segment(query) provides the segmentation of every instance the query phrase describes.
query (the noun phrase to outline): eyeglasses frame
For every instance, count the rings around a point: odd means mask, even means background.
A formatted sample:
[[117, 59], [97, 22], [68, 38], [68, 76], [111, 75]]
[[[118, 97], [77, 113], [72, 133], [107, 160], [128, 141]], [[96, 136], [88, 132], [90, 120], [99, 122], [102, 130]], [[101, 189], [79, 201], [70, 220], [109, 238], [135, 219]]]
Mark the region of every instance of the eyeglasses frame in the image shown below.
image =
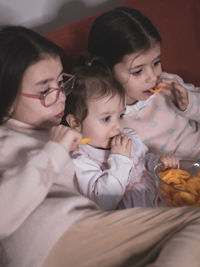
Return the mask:
[[[67, 77], [69, 77], [69, 79], [59, 88], [60, 87], [56, 88], [52, 87], [48, 89], [51, 89], [46, 93], [40, 93], [40, 95], [37, 95], [26, 93], [21, 92], [21, 95], [29, 98], [32, 98], [40, 100], [42, 105], [45, 107], [48, 107], [54, 105], [57, 101], [59, 97], [61, 91], [63, 91], [65, 94], [66, 95], [70, 93], [72, 91], [73, 87], [73, 85], [67, 93], [64, 89], [67, 83], [73, 80], [74, 76], [74, 75], [66, 73], [63, 73], [61, 74]], [[45, 104], [45, 98], [48, 94], [53, 93], [51, 92], [56, 90], [57, 91], [56, 96], [56, 98], [54, 102], [48, 105]]]

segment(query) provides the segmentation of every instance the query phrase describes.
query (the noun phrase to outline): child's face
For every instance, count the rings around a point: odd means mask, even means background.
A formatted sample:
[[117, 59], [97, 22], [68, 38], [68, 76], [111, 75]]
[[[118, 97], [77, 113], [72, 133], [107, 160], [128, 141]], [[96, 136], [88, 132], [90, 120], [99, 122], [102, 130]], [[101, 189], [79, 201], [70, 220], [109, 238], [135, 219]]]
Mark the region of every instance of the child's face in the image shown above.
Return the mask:
[[161, 45], [157, 44], [153, 47], [145, 52], [136, 53], [125, 55], [122, 61], [114, 66], [114, 74], [118, 81], [122, 84], [126, 91], [126, 96], [127, 104], [132, 104], [138, 101], [145, 100], [149, 98], [153, 93], [148, 90], [155, 88], [162, 71], [161, 67], [160, 58], [160, 46]]
[[[13, 105], [14, 113], [12, 117], [23, 122], [30, 124], [36, 127], [49, 128], [60, 123], [62, 117], [64, 113], [65, 101], [65, 94], [61, 91], [57, 102], [52, 105], [48, 107], [44, 107], [39, 99], [35, 98], [30, 98], [19, 94], [16, 100]], [[48, 92], [48, 88], [58, 88], [58, 83], [62, 78], [61, 74], [63, 70], [63, 68], [59, 57], [47, 57], [30, 66], [25, 72], [22, 81], [21, 92], [38, 96], [42, 93]]]
[[88, 114], [85, 120], [83, 121], [81, 129], [84, 138], [91, 138], [90, 146], [105, 148], [110, 148], [112, 138], [117, 135], [121, 135], [123, 128], [122, 124], [122, 120], [125, 110], [125, 106], [119, 95], [116, 95], [112, 97], [104, 97], [97, 100], [93, 99], [88, 101]]

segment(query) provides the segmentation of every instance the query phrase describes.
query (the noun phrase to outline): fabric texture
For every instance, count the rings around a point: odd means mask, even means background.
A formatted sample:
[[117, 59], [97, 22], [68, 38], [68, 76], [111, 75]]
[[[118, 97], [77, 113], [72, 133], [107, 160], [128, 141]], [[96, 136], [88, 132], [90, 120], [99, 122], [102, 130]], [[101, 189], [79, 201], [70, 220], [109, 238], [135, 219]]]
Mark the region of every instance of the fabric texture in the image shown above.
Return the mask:
[[112, 154], [110, 150], [101, 149], [88, 145], [80, 145], [79, 150], [72, 152], [72, 157], [75, 169], [75, 183], [80, 193], [94, 201], [104, 210], [120, 209], [141, 206], [152, 207], [156, 207], [164, 204], [160, 196], [157, 182], [153, 176], [153, 169], [158, 161], [158, 156], [148, 153], [148, 149], [142, 142], [138, 134], [134, 131], [130, 129], [124, 129], [123, 135], [128, 136], [132, 141], [132, 149], [130, 158], [119, 154]]
[[0, 262], [3, 258], [5, 262], [2, 266], [17, 267], [39, 267], [41, 263], [55, 243], [74, 221], [78, 219], [87, 209], [94, 208], [95, 205], [85, 198], [77, 193], [73, 183], [74, 168], [69, 155], [61, 145], [50, 141], [48, 132], [44, 130], [37, 130], [28, 125], [10, 118], [5, 125], [0, 127], [0, 210], [1, 218], [0, 222], [1, 256]]
[[175, 153], [179, 158], [189, 158], [191, 159], [200, 158], [200, 124], [199, 126], [200, 118], [200, 88], [190, 84], [185, 84], [179, 76], [172, 74], [162, 73], [162, 77], [170, 78], [178, 81], [188, 90], [189, 104], [185, 111], [181, 111], [172, 103], [170, 99], [161, 93], [157, 93], [147, 101], [140, 101], [134, 105], [130, 106], [127, 106], [125, 121], [125, 127], [133, 128], [141, 137], [144, 143], [152, 153], [159, 154], [169, 152]]
[[96, 266], [107, 267], [123, 267], [127, 266], [142, 267], [186, 267], [190, 266], [195, 267], [199, 267], [200, 263], [200, 208], [185, 207], [183, 208], [135, 208], [112, 212], [90, 212], [86, 213], [73, 225], [68, 230], [55, 245], [42, 267], [64, 267], [68, 266], [79, 267], [92, 267]]

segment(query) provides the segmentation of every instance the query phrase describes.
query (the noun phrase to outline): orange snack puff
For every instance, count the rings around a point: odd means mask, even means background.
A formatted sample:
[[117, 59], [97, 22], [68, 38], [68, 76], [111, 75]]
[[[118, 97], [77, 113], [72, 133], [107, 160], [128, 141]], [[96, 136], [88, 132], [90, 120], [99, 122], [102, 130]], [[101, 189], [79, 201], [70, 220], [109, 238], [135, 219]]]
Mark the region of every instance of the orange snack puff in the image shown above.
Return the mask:
[[90, 142], [92, 140], [89, 138], [82, 138], [80, 142], [80, 144], [85, 144]]
[[154, 89], [150, 89], [149, 91], [153, 93], [157, 93], [163, 90], [163, 87], [161, 87]]

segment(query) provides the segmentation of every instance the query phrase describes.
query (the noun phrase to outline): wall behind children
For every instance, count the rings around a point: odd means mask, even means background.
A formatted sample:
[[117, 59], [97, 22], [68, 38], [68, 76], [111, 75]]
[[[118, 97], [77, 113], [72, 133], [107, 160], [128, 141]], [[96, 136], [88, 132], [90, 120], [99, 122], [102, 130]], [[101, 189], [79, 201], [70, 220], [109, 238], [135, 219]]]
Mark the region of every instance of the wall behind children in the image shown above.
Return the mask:
[[113, 7], [123, 2], [123, 0], [0, 0], [0, 25], [14, 24], [21, 25], [32, 28], [42, 34], [46, 33], [52, 30], [64, 25], [78, 20], [105, 10]]

